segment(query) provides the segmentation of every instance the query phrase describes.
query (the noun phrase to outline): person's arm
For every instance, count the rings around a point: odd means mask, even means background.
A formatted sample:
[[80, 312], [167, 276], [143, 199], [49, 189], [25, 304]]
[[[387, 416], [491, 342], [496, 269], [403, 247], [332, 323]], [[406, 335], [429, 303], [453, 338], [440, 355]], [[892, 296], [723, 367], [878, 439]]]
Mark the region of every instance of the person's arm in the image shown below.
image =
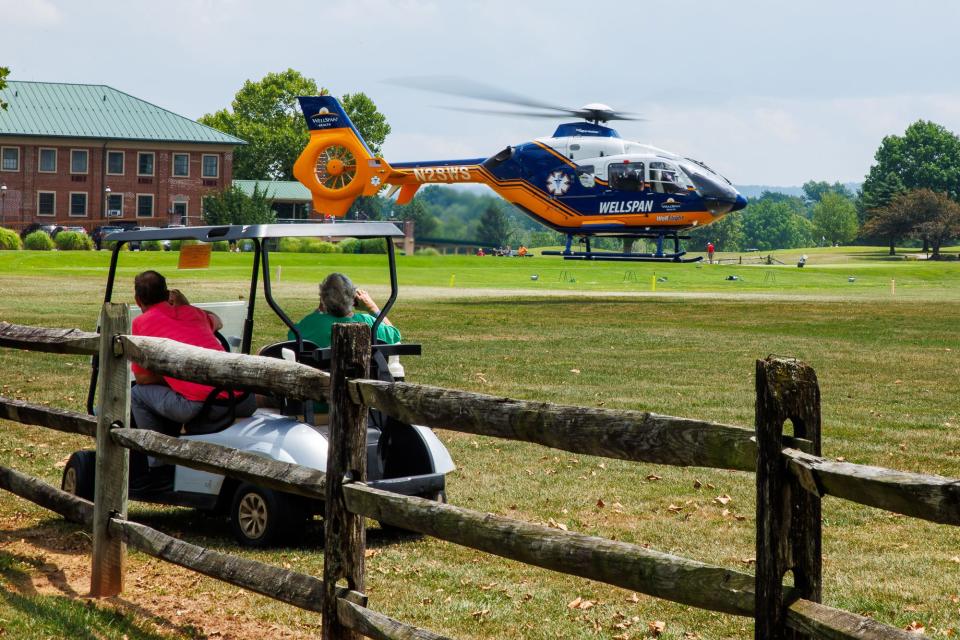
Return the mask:
[[135, 381], [139, 385], [143, 385], [166, 384], [166, 383], [163, 377], [148, 370], [133, 371]]
[[[372, 298], [367, 291], [361, 289], [357, 289], [355, 299], [355, 303], [364, 307], [372, 315], [377, 316], [380, 312], [380, 308]], [[389, 326], [393, 326], [388, 317], [383, 317], [382, 324]]]

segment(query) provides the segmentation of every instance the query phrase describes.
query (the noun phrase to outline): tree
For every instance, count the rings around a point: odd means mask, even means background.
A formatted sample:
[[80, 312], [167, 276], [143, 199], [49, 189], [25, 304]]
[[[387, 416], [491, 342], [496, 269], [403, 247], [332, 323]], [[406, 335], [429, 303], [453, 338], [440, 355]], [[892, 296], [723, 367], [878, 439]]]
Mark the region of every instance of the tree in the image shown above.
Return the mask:
[[266, 190], [260, 190], [259, 186], [255, 185], [252, 195], [247, 195], [241, 188], [234, 186], [212, 195], [204, 196], [203, 201], [203, 219], [207, 225], [251, 224], [266, 224], [276, 222], [276, 217], [270, 206], [272, 200]]
[[754, 248], [765, 250], [811, 246], [813, 242], [813, 225], [809, 220], [799, 213], [790, 201], [776, 201], [762, 198], [750, 204], [743, 214], [742, 218], [745, 248]]
[[850, 242], [857, 236], [858, 228], [858, 222], [856, 208], [851, 200], [837, 192], [830, 191], [824, 193], [813, 209], [812, 219], [816, 232], [830, 244], [845, 244]]
[[430, 237], [437, 228], [437, 220], [430, 212], [421, 197], [414, 197], [408, 205], [395, 206], [393, 212], [395, 216], [401, 220], [412, 220], [414, 223], [414, 231], [415, 237]]
[[960, 137], [940, 125], [929, 121], [919, 120], [907, 128], [903, 136], [892, 135], [885, 137], [875, 155], [876, 164], [871, 166], [862, 190], [865, 199], [874, 200], [882, 197], [874, 191], [884, 185], [889, 188], [889, 174], [894, 174], [901, 182], [904, 190], [927, 189], [937, 192], [945, 192], [956, 201], [960, 195]]
[[719, 220], [708, 225], [695, 227], [690, 232], [692, 247], [696, 250], [706, 250], [706, 245], [712, 242], [718, 251], [739, 251], [744, 248], [743, 213], [735, 212], [726, 215]]
[[[0, 90], [3, 90], [7, 85], [6, 79], [10, 73], [10, 69], [7, 67], [0, 67]], [[0, 98], [0, 109], [7, 110], [7, 103]]]
[[831, 185], [825, 181], [811, 181], [803, 183], [802, 187], [807, 200], [811, 203], [818, 203], [826, 193], [831, 193], [838, 194], [848, 199], [852, 199], [853, 195], [847, 187], [838, 181]]
[[[319, 87], [315, 81], [292, 69], [277, 73], [269, 73], [258, 82], [246, 81], [231, 103], [231, 110], [224, 109], [200, 117], [199, 122], [245, 140], [247, 144], [238, 147], [234, 153], [234, 177], [240, 179], [263, 179], [292, 180], [292, 166], [309, 139], [307, 128], [296, 98], [307, 95], [328, 95], [328, 90]], [[371, 100], [361, 92], [344, 96], [342, 102], [345, 110], [375, 154], [391, 129]]]
[[510, 236], [509, 224], [506, 215], [500, 207], [495, 203], [490, 203], [486, 208], [480, 218], [477, 233], [477, 237], [479, 241], [487, 245], [499, 247], [507, 244]]
[[944, 193], [937, 193], [928, 189], [918, 189], [896, 195], [887, 206], [874, 210], [874, 214], [867, 223], [868, 232], [894, 237], [913, 236], [928, 241], [932, 247], [932, 259], [940, 258], [940, 246], [952, 238], [960, 235], [960, 206]]

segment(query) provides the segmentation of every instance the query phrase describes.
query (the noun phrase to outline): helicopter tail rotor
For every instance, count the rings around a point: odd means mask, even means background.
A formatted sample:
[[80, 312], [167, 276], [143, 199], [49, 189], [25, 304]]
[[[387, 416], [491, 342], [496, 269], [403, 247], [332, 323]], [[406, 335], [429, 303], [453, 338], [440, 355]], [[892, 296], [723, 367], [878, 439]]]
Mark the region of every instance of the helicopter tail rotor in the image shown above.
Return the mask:
[[293, 169], [294, 176], [312, 192], [314, 209], [323, 214], [341, 217], [345, 215], [356, 198], [362, 195], [373, 195], [377, 193], [390, 169], [381, 159], [375, 158], [338, 101], [330, 96], [298, 98], [310, 133], [310, 141], [295, 163]]

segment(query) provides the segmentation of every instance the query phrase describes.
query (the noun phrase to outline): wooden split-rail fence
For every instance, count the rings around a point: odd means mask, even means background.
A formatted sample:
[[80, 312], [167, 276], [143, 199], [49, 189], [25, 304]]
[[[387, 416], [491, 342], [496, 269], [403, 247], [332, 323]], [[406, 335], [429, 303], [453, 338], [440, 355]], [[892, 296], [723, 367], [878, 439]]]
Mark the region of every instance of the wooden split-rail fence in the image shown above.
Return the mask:
[[[127, 306], [105, 303], [101, 316], [101, 334], [0, 323], [0, 346], [55, 353], [100, 354], [97, 418], [0, 397], [0, 418], [97, 438], [95, 498], [92, 504], [21, 472], [0, 466], [0, 487], [93, 529], [91, 596], [113, 596], [123, 591], [126, 546], [200, 573], [322, 615], [322, 638], [439, 639], [444, 636], [406, 624], [369, 608], [364, 591], [365, 518], [518, 561], [704, 609], [754, 618], [755, 638], [895, 639], [916, 636], [868, 618], [822, 604], [821, 497], [828, 495], [938, 523], [960, 525], [960, 480], [828, 460], [820, 455], [821, 425], [819, 386], [813, 369], [798, 361], [774, 357], [756, 361], [756, 429], [648, 413], [553, 405], [405, 383], [388, 383], [367, 379], [370, 357], [370, 333], [364, 325], [335, 325], [330, 374], [293, 362], [200, 349], [162, 339], [126, 335]], [[366, 412], [371, 407], [410, 423], [532, 443], [576, 453], [649, 463], [753, 471], [756, 475], [756, 576], [625, 543], [366, 487]], [[325, 501], [324, 570], [321, 578], [198, 547], [127, 519], [128, 449], [148, 453], [170, 463], [221, 474], [280, 491]], [[207, 443], [183, 441], [149, 431], [129, 428], [128, 360], [157, 373], [208, 384], [331, 402], [327, 473]], [[793, 572], [793, 586], [783, 585], [786, 572]], [[793, 424], [793, 435], [782, 433], [787, 420]]]

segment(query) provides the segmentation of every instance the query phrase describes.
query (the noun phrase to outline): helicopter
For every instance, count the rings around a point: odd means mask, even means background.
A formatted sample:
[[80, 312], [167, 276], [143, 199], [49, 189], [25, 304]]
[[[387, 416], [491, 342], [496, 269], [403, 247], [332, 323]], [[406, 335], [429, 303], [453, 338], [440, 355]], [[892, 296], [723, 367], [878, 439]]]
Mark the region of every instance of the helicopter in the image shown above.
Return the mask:
[[[322, 214], [343, 217], [357, 197], [375, 195], [389, 185], [388, 197], [398, 193], [397, 204], [408, 204], [423, 184], [483, 183], [533, 219], [567, 236], [563, 251], [543, 251], [543, 255], [558, 255], [569, 260], [692, 262], [703, 258], [685, 258], [680, 246], [681, 232], [714, 222], [727, 213], [745, 208], [747, 201], [728, 180], [703, 163], [651, 146], [622, 139], [616, 130], [608, 126], [610, 121], [639, 119], [596, 102], [573, 110], [501, 94], [499, 98], [479, 97], [539, 109], [522, 112], [493, 111], [502, 115], [550, 117], [569, 116], [578, 120], [560, 124], [552, 135], [508, 147], [490, 157], [463, 159], [391, 163], [373, 154], [340, 104], [333, 96], [298, 97], [309, 132], [309, 142], [293, 166], [294, 176], [311, 191], [314, 208]], [[623, 252], [591, 251], [590, 240], [594, 235], [623, 239]], [[633, 253], [632, 246], [635, 238], [655, 239], [657, 248], [651, 253]], [[573, 250], [574, 239], [583, 238], [585, 251]], [[664, 251], [664, 240], [673, 239], [673, 251]]]

